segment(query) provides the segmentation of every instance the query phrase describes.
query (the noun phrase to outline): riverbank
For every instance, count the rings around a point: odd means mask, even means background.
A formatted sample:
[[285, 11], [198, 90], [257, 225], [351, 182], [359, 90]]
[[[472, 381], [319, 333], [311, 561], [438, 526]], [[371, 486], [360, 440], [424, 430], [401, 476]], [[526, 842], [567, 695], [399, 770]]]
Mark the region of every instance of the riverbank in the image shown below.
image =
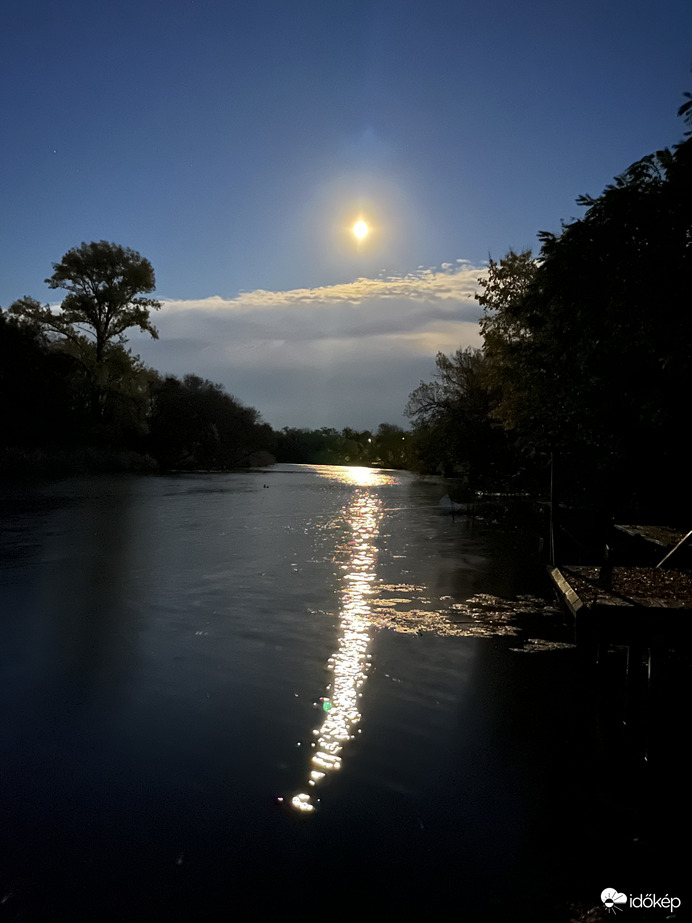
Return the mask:
[[133, 473], [140, 474], [156, 473], [159, 469], [157, 462], [148, 455], [128, 450], [114, 450], [89, 446], [50, 450], [45, 449], [7, 448], [0, 451], [0, 476], [8, 478], [16, 477], [51, 478], [74, 477], [93, 474]]
[[[129, 473], [136, 474], [205, 473], [230, 473], [227, 469], [211, 469], [201, 466], [169, 470], [162, 467], [157, 460], [150, 455], [132, 450], [121, 450], [90, 446], [81, 446], [68, 449], [17, 449], [7, 448], [0, 451], [0, 477], [27, 477], [41, 479], [76, 477], [88, 475]], [[257, 453], [249, 458], [247, 465], [232, 470], [247, 470], [274, 466], [275, 460], [267, 453]]]

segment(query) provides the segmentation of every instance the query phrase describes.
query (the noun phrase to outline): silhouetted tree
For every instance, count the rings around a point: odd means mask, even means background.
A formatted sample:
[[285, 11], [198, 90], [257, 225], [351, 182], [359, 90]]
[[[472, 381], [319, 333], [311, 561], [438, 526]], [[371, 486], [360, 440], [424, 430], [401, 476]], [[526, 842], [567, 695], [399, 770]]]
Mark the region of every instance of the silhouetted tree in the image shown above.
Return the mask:
[[502, 429], [492, 418], [494, 403], [487, 373], [488, 361], [480, 349], [467, 348], [457, 351], [452, 357], [439, 353], [436, 360], [437, 371], [432, 381], [422, 382], [410, 395], [405, 413], [414, 423], [413, 464], [420, 470], [465, 478], [470, 489], [506, 487], [508, 479], [515, 473], [516, 466], [510, 440]]
[[61, 445], [74, 439], [79, 434], [81, 419], [73, 413], [72, 360], [57, 350], [53, 349], [41, 332], [29, 324], [21, 323], [10, 315], [0, 311], [0, 405], [2, 409], [2, 426], [0, 430], [0, 444], [3, 448], [12, 447], [34, 448], [49, 445]]
[[245, 406], [224, 391], [222, 386], [193, 375], [186, 375], [182, 381], [172, 376], [155, 380], [151, 392], [150, 434], [147, 444], [150, 453], [164, 468], [191, 469], [203, 468], [225, 470], [232, 468], [271, 463], [274, 435], [270, 427], [262, 422], [257, 410]]
[[[141, 296], [155, 289], [155, 276], [151, 264], [137, 252], [105, 241], [86, 243], [67, 252], [59, 263], [53, 264], [54, 273], [46, 281], [51, 288], [69, 292], [57, 310], [30, 297], [21, 298], [10, 307], [10, 314], [62, 344], [63, 350], [82, 366], [82, 378], [89, 384], [85, 396], [93, 424], [102, 430], [113, 422], [111, 417], [119, 415], [122, 424], [122, 408], [126, 402], [134, 409], [133, 381], [141, 377], [138, 361], [124, 348], [125, 332], [134, 327], [159, 337], [150, 320], [150, 311], [160, 308], [160, 302]], [[141, 416], [141, 408], [136, 408], [135, 417]]]
[[398, 425], [381, 423], [372, 439], [372, 450], [375, 462], [383, 467], [394, 468], [406, 468], [409, 463], [409, 434]]
[[403, 468], [408, 466], [408, 449], [407, 434], [399, 427], [384, 422], [374, 434], [369, 430], [358, 430], [347, 426], [341, 431], [326, 427], [316, 430], [286, 427], [276, 434], [276, 455], [278, 461], [291, 463], [389, 467]]
[[[654, 491], [660, 495], [665, 484], [675, 483], [679, 500], [688, 479], [681, 469], [685, 440], [684, 425], [692, 376], [692, 315], [688, 308], [692, 260], [692, 139], [671, 150], [662, 150], [633, 164], [597, 197], [583, 196], [577, 201], [587, 209], [583, 217], [563, 226], [561, 234], [540, 233], [541, 251], [528, 280], [526, 262], [510, 254], [503, 268], [517, 271], [516, 286], [503, 298], [487, 297], [493, 290], [487, 284], [480, 299], [487, 312], [482, 324], [486, 352], [499, 394], [494, 414], [528, 451], [558, 451], [570, 466], [572, 488], [623, 500]], [[497, 284], [500, 265], [491, 268], [490, 280]]]
[[93, 343], [95, 363], [99, 364], [104, 360], [107, 347], [113, 342], [123, 343], [125, 331], [133, 327], [149, 332], [155, 339], [159, 335], [149, 319], [150, 311], [160, 309], [160, 301], [140, 296], [155, 289], [154, 271], [149, 261], [133, 250], [104, 241], [83, 244], [67, 252], [59, 263], [53, 263], [53, 275], [45, 280], [51, 289], [65, 289], [68, 293], [57, 313], [48, 305], [43, 306], [33, 298], [23, 298], [13, 304], [9, 312], [26, 318], [48, 330], [61, 335], [76, 344], [80, 344], [85, 340]]
[[[678, 110], [678, 116], [682, 117], [683, 121], [692, 129], [692, 94], [686, 91], [683, 95], [686, 101], [682, 104]], [[688, 131], [685, 135], [690, 135], [692, 131]]]

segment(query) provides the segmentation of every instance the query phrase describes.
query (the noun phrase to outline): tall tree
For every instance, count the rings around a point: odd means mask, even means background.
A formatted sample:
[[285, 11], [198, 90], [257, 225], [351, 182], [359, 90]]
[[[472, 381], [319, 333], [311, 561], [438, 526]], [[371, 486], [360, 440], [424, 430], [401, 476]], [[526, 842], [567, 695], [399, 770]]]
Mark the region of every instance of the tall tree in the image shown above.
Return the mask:
[[133, 387], [134, 381], [142, 379], [140, 363], [125, 347], [127, 330], [136, 327], [158, 339], [158, 334], [150, 319], [150, 311], [161, 308], [161, 302], [144, 296], [155, 289], [155, 274], [150, 262], [135, 251], [106, 241], [83, 244], [67, 252], [59, 263], [53, 263], [53, 274], [45, 280], [51, 289], [62, 289], [68, 292], [59, 309], [55, 310], [49, 305], [41, 305], [35, 298], [25, 297], [10, 306], [9, 313], [21, 323], [52, 339], [79, 367], [89, 415], [103, 436], [107, 435], [103, 427], [115, 422], [116, 416], [119, 431], [123, 425], [123, 408], [128, 405], [133, 413], [133, 427], [139, 430], [142, 407], [134, 406], [145, 401], [145, 387]]
[[94, 359], [97, 364], [103, 363], [109, 343], [123, 343], [125, 331], [133, 327], [149, 332], [156, 339], [159, 335], [150, 320], [150, 311], [160, 309], [161, 302], [141, 296], [155, 290], [155, 276], [151, 263], [135, 251], [106, 241], [82, 244], [66, 253], [60, 262], [53, 264], [53, 273], [46, 281], [50, 288], [67, 290], [68, 294], [56, 314], [49, 305], [43, 306], [33, 298], [24, 298], [12, 304], [10, 311], [45, 329], [62, 335], [74, 343], [83, 343], [85, 338], [94, 345]]
[[502, 394], [495, 415], [526, 445], [538, 451], [554, 449], [571, 462], [570, 482], [613, 499], [619, 490], [624, 504], [637, 493], [660, 493], [664, 485], [675, 482], [678, 495], [685, 485], [681, 470], [683, 418], [692, 377], [689, 343], [692, 339], [692, 317], [689, 311], [689, 283], [692, 267], [692, 139], [674, 149], [657, 152], [633, 164], [597, 197], [583, 196], [577, 201], [587, 209], [583, 217], [563, 226], [560, 234], [540, 233], [542, 245], [532, 280], [512, 298], [487, 301], [483, 330], [487, 354], [497, 373]]

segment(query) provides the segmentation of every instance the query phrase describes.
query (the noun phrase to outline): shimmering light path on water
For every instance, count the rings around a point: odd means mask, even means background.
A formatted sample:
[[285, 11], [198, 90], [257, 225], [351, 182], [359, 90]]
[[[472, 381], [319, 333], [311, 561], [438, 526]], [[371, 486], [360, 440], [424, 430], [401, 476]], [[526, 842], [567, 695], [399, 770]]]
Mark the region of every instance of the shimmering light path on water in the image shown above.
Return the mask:
[[[340, 594], [338, 649], [328, 660], [328, 667], [332, 673], [332, 680], [322, 698], [324, 717], [319, 727], [312, 731], [317, 740], [310, 745], [315, 751], [311, 758], [308, 786], [314, 788], [327, 774], [341, 769], [343, 748], [354, 737], [361, 719], [359, 700], [370, 664], [369, 648], [373, 629], [371, 598], [376, 592], [377, 539], [382, 510], [382, 499], [369, 488], [398, 482], [396, 477], [374, 469], [354, 467], [340, 470], [339, 479], [342, 483], [355, 486], [357, 491], [343, 515], [350, 531], [343, 546], [337, 547], [335, 557], [341, 571], [342, 588]], [[314, 811], [314, 797], [311, 793], [301, 792], [291, 798], [291, 805], [300, 812]], [[321, 471], [323, 477], [334, 478], [334, 468]]]

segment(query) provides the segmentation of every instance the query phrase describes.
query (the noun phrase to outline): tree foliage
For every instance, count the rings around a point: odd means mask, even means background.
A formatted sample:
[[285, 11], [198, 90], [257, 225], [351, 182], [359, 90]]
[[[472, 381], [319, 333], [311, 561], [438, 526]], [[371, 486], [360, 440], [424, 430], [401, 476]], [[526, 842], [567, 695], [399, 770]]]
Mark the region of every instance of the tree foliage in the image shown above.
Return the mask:
[[[501, 261], [491, 260], [476, 297], [484, 311], [480, 324], [483, 351], [459, 351], [453, 356], [438, 356], [436, 375], [413, 391], [406, 411], [414, 421], [416, 455], [420, 469], [462, 473], [478, 483], [478, 471], [502, 488], [513, 465], [544, 479], [548, 457], [559, 458], [563, 496], [638, 515], [653, 497], [658, 510], [692, 511], [687, 464], [686, 408], [692, 379], [692, 315], [689, 290], [692, 276], [692, 138], [672, 148], [658, 151], [632, 164], [597, 196], [581, 195], [582, 217], [563, 224], [559, 233], [539, 233], [540, 253], [509, 251]], [[689, 93], [679, 113], [691, 126], [692, 102]], [[504, 452], [504, 464], [493, 473], [492, 462]], [[498, 425], [507, 440], [497, 446]]]
[[586, 210], [583, 217], [563, 226], [560, 234], [540, 233], [541, 250], [529, 273], [529, 254], [510, 254], [498, 264], [493, 263], [479, 299], [486, 312], [481, 326], [493, 383], [498, 389], [498, 402], [493, 414], [529, 453], [556, 451], [572, 462], [572, 477], [605, 492], [633, 495], [653, 478], [680, 473], [687, 393], [692, 380], [692, 314], [689, 309], [689, 284], [692, 261], [692, 140], [671, 151], [664, 150], [640, 159], [614, 180], [598, 197], [582, 196], [578, 201]]
[[155, 290], [155, 274], [150, 262], [135, 251], [106, 241], [83, 244], [67, 252], [59, 263], [53, 263], [53, 274], [45, 280], [51, 289], [62, 289], [68, 292], [57, 314], [47, 305], [43, 306], [33, 298], [25, 297], [12, 305], [9, 311], [46, 330], [63, 336], [74, 343], [81, 344], [85, 338], [94, 345], [96, 364], [104, 360], [108, 344], [124, 342], [124, 332], [135, 326], [157, 338], [158, 334], [150, 319], [150, 311], [160, 309], [161, 302], [141, 296]]
[[2, 408], [2, 443], [6, 446], [23, 446], [32, 448], [42, 445], [60, 445], [66, 438], [74, 438], [79, 429], [81, 421], [73, 411], [74, 395], [71, 378], [72, 363], [69, 357], [50, 349], [40, 331], [17, 322], [16, 318], [0, 310], [0, 404]]
[[273, 461], [274, 434], [255, 409], [246, 407], [215, 384], [193, 375], [162, 378], [127, 349], [125, 334], [134, 327], [158, 337], [149, 312], [160, 308], [160, 302], [144, 296], [155, 289], [155, 278], [151, 263], [133, 250], [102, 241], [70, 250], [54, 267], [48, 285], [68, 292], [59, 310], [27, 297], [13, 304], [7, 314], [0, 313], [0, 396], [8, 409], [2, 439], [7, 450], [101, 450], [146, 453], [162, 467], [226, 469]]
[[489, 362], [480, 349], [468, 348], [459, 350], [452, 356], [437, 354], [435, 377], [429, 382], [421, 382], [409, 397], [405, 413], [414, 423], [414, 464], [419, 470], [463, 477], [471, 489], [480, 489], [489, 485], [497, 486], [505, 483], [515, 467], [509, 439], [492, 417], [493, 401], [491, 380], [488, 375]]
[[394, 468], [406, 468], [409, 462], [410, 434], [395, 424], [382, 423], [374, 433], [369, 430], [357, 430], [347, 427], [340, 431], [330, 427], [324, 427], [316, 430], [286, 427], [276, 434], [276, 457], [279, 462], [310, 464], [360, 465]]
[[151, 388], [150, 434], [147, 442], [148, 452], [166, 469], [211, 469], [224, 470], [272, 461], [274, 435], [270, 427], [262, 422], [259, 412], [253, 408], [247, 407], [226, 392], [222, 386], [190, 374], [181, 380], [173, 376], [157, 379]]
[[94, 426], [104, 434], [110, 425], [120, 428], [123, 423], [123, 407], [130, 406], [135, 417], [142, 418], [145, 390], [141, 368], [125, 347], [125, 333], [135, 326], [157, 338], [158, 334], [150, 319], [150, 311], [160, 308], [160, 302], [143, 296], [156, 288], [152, 265], [136, 251], [104, 241], [83, 244], [67, 252], [59, 263], [53, 263], [53, 273], [46, 281], [50, 288], [69, 292], [58, 310], [27, 296], [15, 302], [8, 311], [21, 326], [35, 331], [78, 364], [81, 370], [73, 375], [73, 380], [81, 388], [84, 405]]
[[510, 250], [506, 256], [498, 262], [490, 259], [486, 276], [478, 280], [481, 291], [475, 296], [485, 313], [480, 322], [480, 328], [486, 354], [490, 353], [495, 345], [500, 349], [509, 344], [520, 343], [526, 339], [529, 333], [520, 309], [531, 284], [535, 278], [537, 265], [529, 249], [518, 254]]

